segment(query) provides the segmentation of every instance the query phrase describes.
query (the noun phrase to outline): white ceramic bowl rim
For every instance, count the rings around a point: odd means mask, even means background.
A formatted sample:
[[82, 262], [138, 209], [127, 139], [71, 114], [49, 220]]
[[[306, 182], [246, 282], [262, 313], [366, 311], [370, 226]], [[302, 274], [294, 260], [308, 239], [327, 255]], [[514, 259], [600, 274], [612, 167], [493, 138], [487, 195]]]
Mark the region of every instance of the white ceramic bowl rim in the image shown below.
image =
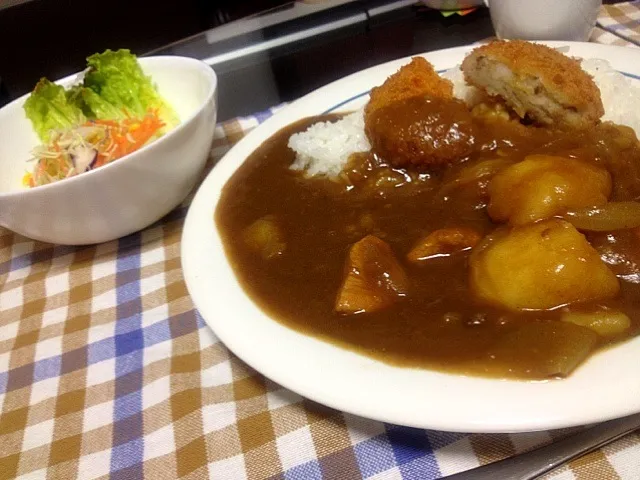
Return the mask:
[[[39, 186], [35, 188], [26, 188], [22, 190], [6, 192], [0, 192], [0, 199], [8, 199], [14, 197], [26, 195], [36, 190], [41, 192], [45, 189], [63, 188], [72, 182], [76, 182], [81, 181], [89, 175], [96, 175], [103, 170], [116, 167], [123, 162], [133, 161], [136, 156], [167, 141], [169, 137], [188, 126], [192, 122], [211, 100], [215, 94], [217, 85], [217, 77], [213, 69], [208, 65], [201, 61], [190, 57], [174, 56], [159, 56], [141, 57], [137, 59], [143, 63], [147, 60], [167, 60], [189, 64], [201, 69], [204, 72], [209, 72], [211, 81], [207, 95], [197, 108], [185, 119], [180, 121], [178, 125], [161, 137], [137, 150], [103, 166], [62, 180]], [[66, 85], [74, 80], [78, 80], [84, 72], [84, 70], [55, 81], [54, 83]], [[22, 101], [32, 93], [30, 92], [5, 105], [0, 111]]]

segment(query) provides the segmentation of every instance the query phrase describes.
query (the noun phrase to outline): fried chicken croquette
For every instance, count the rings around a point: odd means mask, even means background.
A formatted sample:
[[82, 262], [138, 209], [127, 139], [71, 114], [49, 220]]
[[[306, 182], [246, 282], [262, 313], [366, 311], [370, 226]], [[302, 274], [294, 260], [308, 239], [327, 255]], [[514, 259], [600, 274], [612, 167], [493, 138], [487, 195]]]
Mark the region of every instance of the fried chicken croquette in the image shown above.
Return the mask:
[[413, 166], [422, 166], [433, 167], [446, 164], [465, 158], [473, 152], [476, 143], [477, 127], [465, 103], [454, 98], [441, 98], [422, 95], [406, 98], [377, 109], [366, 120], [365, 131], [375, 153], [391, 166], [398, 168]]
[[414, 57], [410, 63], [402, 67], [385, 81], [381, 86], [373, 88], [370, 93], [370, 99], [365, 108], [365, 120], [378, 109], [391, 104], [397, 101], [416, 96], [427, 95], [434, 97], [453, 98], [453, 84], [449, 81], [440, 77], [431, 64], [425, 59], [421, 57]]
[[581, 69], [579, 61], [566, 56], [547, 46], [516, 40], [510, 41], [496, 41], [473, 50], [464, 60], [462, 64], [465, 79], [468, 83], [486, 91], [489, 95], [500, 98], [522, 118], [527, 118], [541, 125], [563, 128], [583, 128], [596, 124], [604, 112], [599, 90], [589, 75]]
[[365, 109], [365, 131], [374, 151], [393, 167], [399, 167], [427, 165], [440, 165], [465, 156], [472, 151], [474, 140], [474, 126], [469, 112], [464, 103], [453, 98], [453, 86], [451, 82], [440, 77], [431, 64], [422, 57], [414, 57], [411, 62], [392, 75], [380, 86], [371, 91], [370, 100]]

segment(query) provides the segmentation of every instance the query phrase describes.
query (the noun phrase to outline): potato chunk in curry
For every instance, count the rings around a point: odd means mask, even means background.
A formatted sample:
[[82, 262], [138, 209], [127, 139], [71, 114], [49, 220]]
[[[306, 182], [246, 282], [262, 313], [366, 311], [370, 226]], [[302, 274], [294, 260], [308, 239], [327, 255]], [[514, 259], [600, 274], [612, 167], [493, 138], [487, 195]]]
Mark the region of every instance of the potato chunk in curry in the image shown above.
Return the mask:
[[[590, 329], [579, 325], [555, 321], [541, 322], [534, 320], [503, 336], [487, 353], [493, 364], [494, 374], [506, 375], [510, 373], [524, 374], [531, 365], [535, 365], [542, 377], [565, 377], [573, 371], [588, 355], [597, 342], [597, 334]], [[529, 359], [524, 365], [517, 361], [525, 356]]]
[[488, 213], [494, 221], [507, 222], [512, 225], [520, 225], [530, 222], [551, 217], [571, 208], [593, 207], [605, 204], [611, 192], [612, 186], [610, 174], [602, 168], [574, 159], [555, 156], [539, 155], [531, 155], [524, 160], [507, 168], [495, 175], [489, 186], [490, 202], [488, 206]]
[[409, 281], [402, 267], [396, 259], [390, 247], [387, 243], [372, 235], [368, 235], [353, 245], [350, 250], [346, 266], [345, 277], [336, 299], [335, 310], [340, 313], [347, 314], [353, 314], [377, 311], [391, 305], [394, 301], [408, 293]]
[[243, 239], [246, 245], [252, 250], [259, 254], [266, 260], [271, 259], [283, 254], [286, 249], [286, 244], [283, 240], [283, 234], [276, 221], [275, 217], [270, 214], [257, 220], [245, 229], [243, 233]]
[[495, 232], [475, 248], [470, 260], [470, 286], [476, 297], [485, 302], [515, 310], [543, 310], [578, 302], [610, 298], [619, 292], [619, 281], [603, 262], [595, 250], [573, 226], [563, 220], [551, 219], [544, 221]]

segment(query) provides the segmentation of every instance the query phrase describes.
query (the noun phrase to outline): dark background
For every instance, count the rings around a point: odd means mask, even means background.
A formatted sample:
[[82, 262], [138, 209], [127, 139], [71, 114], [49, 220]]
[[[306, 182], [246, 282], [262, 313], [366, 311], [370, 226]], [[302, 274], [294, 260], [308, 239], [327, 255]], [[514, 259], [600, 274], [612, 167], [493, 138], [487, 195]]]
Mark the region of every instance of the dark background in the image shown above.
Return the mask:
[[54, 80], [84, 68], [86, 56], [96, 52], [123, 47], [129, 48], [137, 55], [216, 26], [256, 12], [286, 3], [286, 0], [260, 0], [246, 1], [218, 0], [109, 0], [102, 2], [82, 0], [33, 0], [26, 3], [0, 10], [0, 73], [6, 94], [15, 97], [27, 92], [42, 75]]
[[[106, 49], [128, 48], [139, 55], [149, 52], [185, 54], [166, 46], [212, 28], [267, 9], [282, 7], [292, 0], [109, 0], [105, 2], [89, 2], [85, 0], [33, 0], [8, 8], [2, 8], [0, 0], [0, 106], [32, 89], [41, 76], [54, 80], [84, 69], [86, 56]], [[413, 5], [369, 20], [367, 22], [271, 51], [267, 55], [214, 66], [220, 82], [220, 90], [229, 93], [220, 98], [219, 119], [251, 113], [283, 101], [289, 101], [333, 80], [366, 67], [411, 54], [466, 44], [493, 35], [488, 9], [481, 8], [464, 17], [456, 15], [446, 18], [436, 11]], [[265, 95], [253, 88], [266, 68], [272, 72], [276, 90]], [[345, 8], [362, 11], [384, 0], [357, 0]], [[337, 9], [325, 14], [335, 16], [341, 14]], [[612, 4], [618, 0], [604, 0]]]
[[[286, 0], [113, 0], [98, 3], [85, 0], [32, 0], [0, 11], [0, 105], [31, 90], [41, 76], [54, 80], [81, 70], [88, 55], [108, 49], [128, 48], [139, 56], [220, 25], [256, 13], [290, 3]], [[335, 79], [369, 66], [413, 53], [469, 43], [492, 34], [488, 12], [485, 8], [465, 17], [455, 16], [444, 18], [439, 12], [422, 7], [408, 7], [361, 24], [293, 45], [270, 51], [268, 55], [214, 67], [220, 79], [220, 90], [230, 93], [220, 98], [219, 115], [220, 120], [237, 115], [249, 113], [285, 101], [289, 101]], [[276, 91], [264, 96], [251, 87], [265, 68], [272, 69], [276, 84]], [[380, 0], [357, 0], [341, 10], [361, 11], [384, 2]], [[333, 18], [342, 14], [339, 8], [323, 14]], [[169, 48], [158, 53], [182, 54]]]

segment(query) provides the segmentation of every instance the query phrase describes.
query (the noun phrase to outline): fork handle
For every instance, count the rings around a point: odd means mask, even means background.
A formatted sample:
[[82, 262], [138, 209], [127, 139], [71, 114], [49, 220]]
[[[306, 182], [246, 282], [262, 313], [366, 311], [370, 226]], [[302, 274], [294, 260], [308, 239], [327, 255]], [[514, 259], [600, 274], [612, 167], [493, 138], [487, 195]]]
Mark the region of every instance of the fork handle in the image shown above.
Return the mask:
[[631, 432], [640, 428], [640, 413], [629, 416], [604, 422], [561, 440], [539, 448], [499, 461], [463, 472], [445, 477], [441, 480], [493, 480], [498, 479], [521, 480], [532, 480], [565, 463], [614, 441]]

